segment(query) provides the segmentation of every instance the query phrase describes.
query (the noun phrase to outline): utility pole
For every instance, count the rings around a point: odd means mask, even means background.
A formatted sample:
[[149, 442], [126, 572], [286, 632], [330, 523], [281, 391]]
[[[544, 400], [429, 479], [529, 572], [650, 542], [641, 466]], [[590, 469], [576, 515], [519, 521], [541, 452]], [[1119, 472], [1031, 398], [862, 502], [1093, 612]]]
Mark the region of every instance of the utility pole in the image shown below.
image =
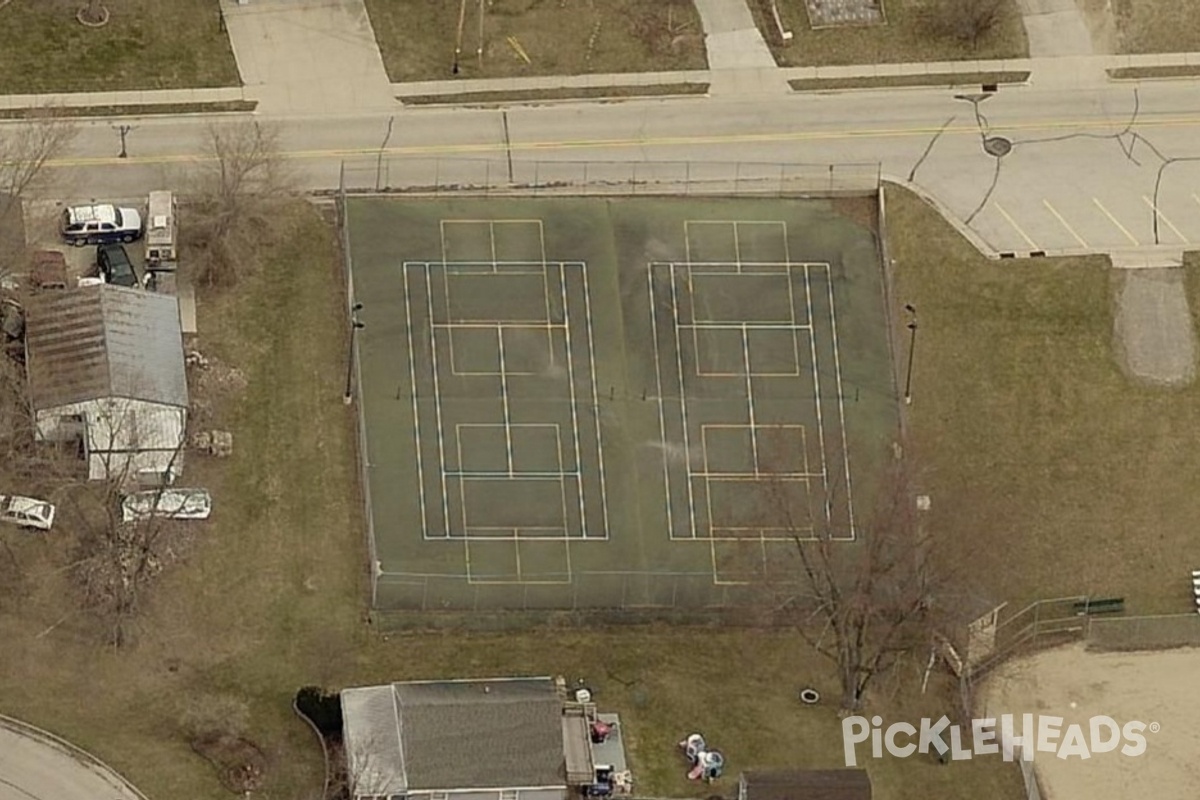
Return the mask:
[[917, 327], [916, 309], [911, 304], [906, 304], [904, 307], [909, 316], [909, 321], [906, 326], [910, 333], [910, 337], [908, 354], [904, 397], [906, 405], [911, 404], [912, 396], [911, 389]]
[[343, 398], [344, 405], [350, 405], [353, 397], [353, 378], [356, 337], [357, 331], [366, 326], [358, 319], [357, 314], [363, 307], [363, 303], [355, 303], [351, 309], [351, 325], [349, 341], [345, 390]]

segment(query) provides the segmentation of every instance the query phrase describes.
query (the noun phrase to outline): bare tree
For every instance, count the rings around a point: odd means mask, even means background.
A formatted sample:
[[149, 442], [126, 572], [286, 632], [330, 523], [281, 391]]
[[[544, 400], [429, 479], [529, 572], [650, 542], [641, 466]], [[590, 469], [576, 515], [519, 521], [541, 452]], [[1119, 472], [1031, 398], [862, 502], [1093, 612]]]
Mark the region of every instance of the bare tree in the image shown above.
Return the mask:
[[[74, 566], [81, 592], [83, 606], [105, 625], [107, 643], [118, 649], [126, 644], [140, 609], [144, 591], [164, 567], [179, 556], [177, 540], [178, 526], [153, 512], [126, 521], [122, 504], [125, 494], [136, 481], [136, 459], [127, 454], [104, 453], [105, 478], [76, 485], [70, 495], [80, 528], [79, 555]], [[136, 425], [134, 414], [117, 413], [92, 416], [91, 427], [106, 426], [103, 431], [91, 430], [88, 436], [107, 445], [131, 438], [123, 426]], [[184, 445], [180, 443], [170, 457], [166, 470], [171, 473], [181, 458]], [[164, 480], [156, 487], [152, 508], [157, 508], [167, 485]]]
[[280, 157], [277, 130], [251, 120], [213, 126], [207, 132], [209, 163], [198, 177], [187, 228], [191, 233], [189, 243], [194, 250], [196, 277], [210, 284], [231, 284], [236, 282], [239, 272], [253, 266], [272, 243], [279, 228], [278, 211], [291, 196], [290, 184]]
[[77, 132], [77, 126], [71, 119], [65, 118], [54, 107], [43, 107], [33, 110], [24, 121], [0, 127], [0, 278], [16, 270], [26, 256], [23, 213], [23, 203], [30, 191], [36, 189], [50, 162], [59, 157], [68, 149]]
[[1007, 0], [942, 0], [933, 11], [935, 23], [941, 32], [969, 45], [972, 50], [977, 49], [981, 40], [998, 25], [1002, 22], [1008, 10]]
[[[895, 665], [902, 656], [930, 643], [929, 617], [930, 577], [927, 573], [926, 544], [920, 535], [910, 470], [904, 460], [893, 460], [881, 484], [879, 505], [864, 525], [858, 525], [855, 541], [847, 541], [823, 518], [811, 527], [799, 518], [795, 502], [778, 491], [766, 505], [776, 519], [782, 517], [794, 536], [798, 564], [783, 605], [797, 631], [819, 653], [835, 663], [841, 687], [841, 708], [848, 713], [858, 711], [871, 684]], [[826, 509], [832, 506], [831, 498], [826, 498]]]

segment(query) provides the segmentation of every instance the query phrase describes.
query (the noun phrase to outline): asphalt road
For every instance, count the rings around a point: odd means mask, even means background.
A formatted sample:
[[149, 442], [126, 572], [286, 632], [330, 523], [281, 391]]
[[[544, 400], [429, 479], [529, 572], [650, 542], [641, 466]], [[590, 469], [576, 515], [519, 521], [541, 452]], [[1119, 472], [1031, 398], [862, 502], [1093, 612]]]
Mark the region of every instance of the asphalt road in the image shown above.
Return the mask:
[[117, 776], [78, 758], [65, 748], [36, 737], [27, 736], [16, 732], [4, 723], [0, 723], [0, 800], [144, 800]]
[[[506, 180], [510, 170], [518, 182], [585, 176], [581, 162], [692, 162], [691, 179], [783, 174], [780, 167], [750, 167], [745, 164], [814, 164], [879, 163], [885, 176], [914, 180], [997, 251], [1106, 252], [1153, 247], [1181, 251], [1200, 242], [1200, 114], [1196, 82], [1163, 81], [1141, 85], [1119, 84], [1080, 90], [1051, 86], [1007, 87], [977, 103], [946, 90], [911, 89], [820, 95], [721, 97], [534, 106], [506, 110], [399, 108], [389, 137], [387, 115], [278, 118], [282, 147], [305, 189], [336, 188], [342, 162], [349, 159], [351, 184], [361, 188]], [[85, 122], [69, 156], [54, 164], [53, 180], [42, 193], [61, 198], [141, 196], [154, 185], [186, 186], [187, 175], [205, 154], [204, 133], [212, 118], [137, 119], [127, 137], [129, 158], [119, 159], [120, 140], [112, 122]], [[1003, 136], [1014, 145], [1001, 159], [983, 151], [984, 136]], [[632, 168], [592, 165], [586, 175], [629, 175]], [[679, 175], [682, 168], [642, 167], [640, 175]]]

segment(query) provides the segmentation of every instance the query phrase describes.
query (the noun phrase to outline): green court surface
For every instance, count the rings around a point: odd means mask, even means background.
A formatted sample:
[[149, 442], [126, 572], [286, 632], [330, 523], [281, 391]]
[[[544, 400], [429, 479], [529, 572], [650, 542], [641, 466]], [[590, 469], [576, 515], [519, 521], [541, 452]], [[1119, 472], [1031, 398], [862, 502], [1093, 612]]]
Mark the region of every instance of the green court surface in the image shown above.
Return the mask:
[[374, 604], [378, 610], [453, 609], [703, 608], [753, 603], [767, 586], [797, 579], [796, 538], [825, 532], [853, 547], [898, 426], [898, 408], [887, 343], [882, 278], [874, 235], [828, 201], [768, 199], [369, 199], [347, 202], [354, 299], [362, 303], [358, 359], [374, 569]]

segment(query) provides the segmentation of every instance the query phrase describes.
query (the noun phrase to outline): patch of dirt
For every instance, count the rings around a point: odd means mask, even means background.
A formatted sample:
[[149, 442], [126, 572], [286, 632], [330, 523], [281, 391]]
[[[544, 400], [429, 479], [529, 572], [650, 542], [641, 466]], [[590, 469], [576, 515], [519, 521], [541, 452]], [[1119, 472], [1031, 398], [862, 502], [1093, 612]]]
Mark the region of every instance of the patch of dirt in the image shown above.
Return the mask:
[[878, 200], [872, 196], [861, 196], [859, 197], [836, 197], [832, 199], [832, 207], [835, 212], [876, 234], [878, 233]]
[[245, 794], [262, 788], [267, 766], [266, 756], [259, 747], [246, 738], [222, 733], [211, 733], [191, 740], [193, 750], [210, 762], [218, 771], [221, 782], [230, 791], [236, 794]]
[[198, 363], [194, 360], [189, 366], [188, 371], [191, 403], [189, 425], [193, 431], [206, 430], [213, 427], [222, 427], [224, 412], [230, 402], [241, 396], [247, 385], [247, 379], [242, 371], [203, 353], [203, 360]]
[[1127, 269], [1117, 276], [1117, 306], [1114, 324], [1115, 349], [1123, 370], [1134, 379], [1154, 385], [1167, 386], [1183, 386], [1191, 383], [1196, 377], [1196, 348], [1194, 326], [1186, 295], [1183, 269]]

